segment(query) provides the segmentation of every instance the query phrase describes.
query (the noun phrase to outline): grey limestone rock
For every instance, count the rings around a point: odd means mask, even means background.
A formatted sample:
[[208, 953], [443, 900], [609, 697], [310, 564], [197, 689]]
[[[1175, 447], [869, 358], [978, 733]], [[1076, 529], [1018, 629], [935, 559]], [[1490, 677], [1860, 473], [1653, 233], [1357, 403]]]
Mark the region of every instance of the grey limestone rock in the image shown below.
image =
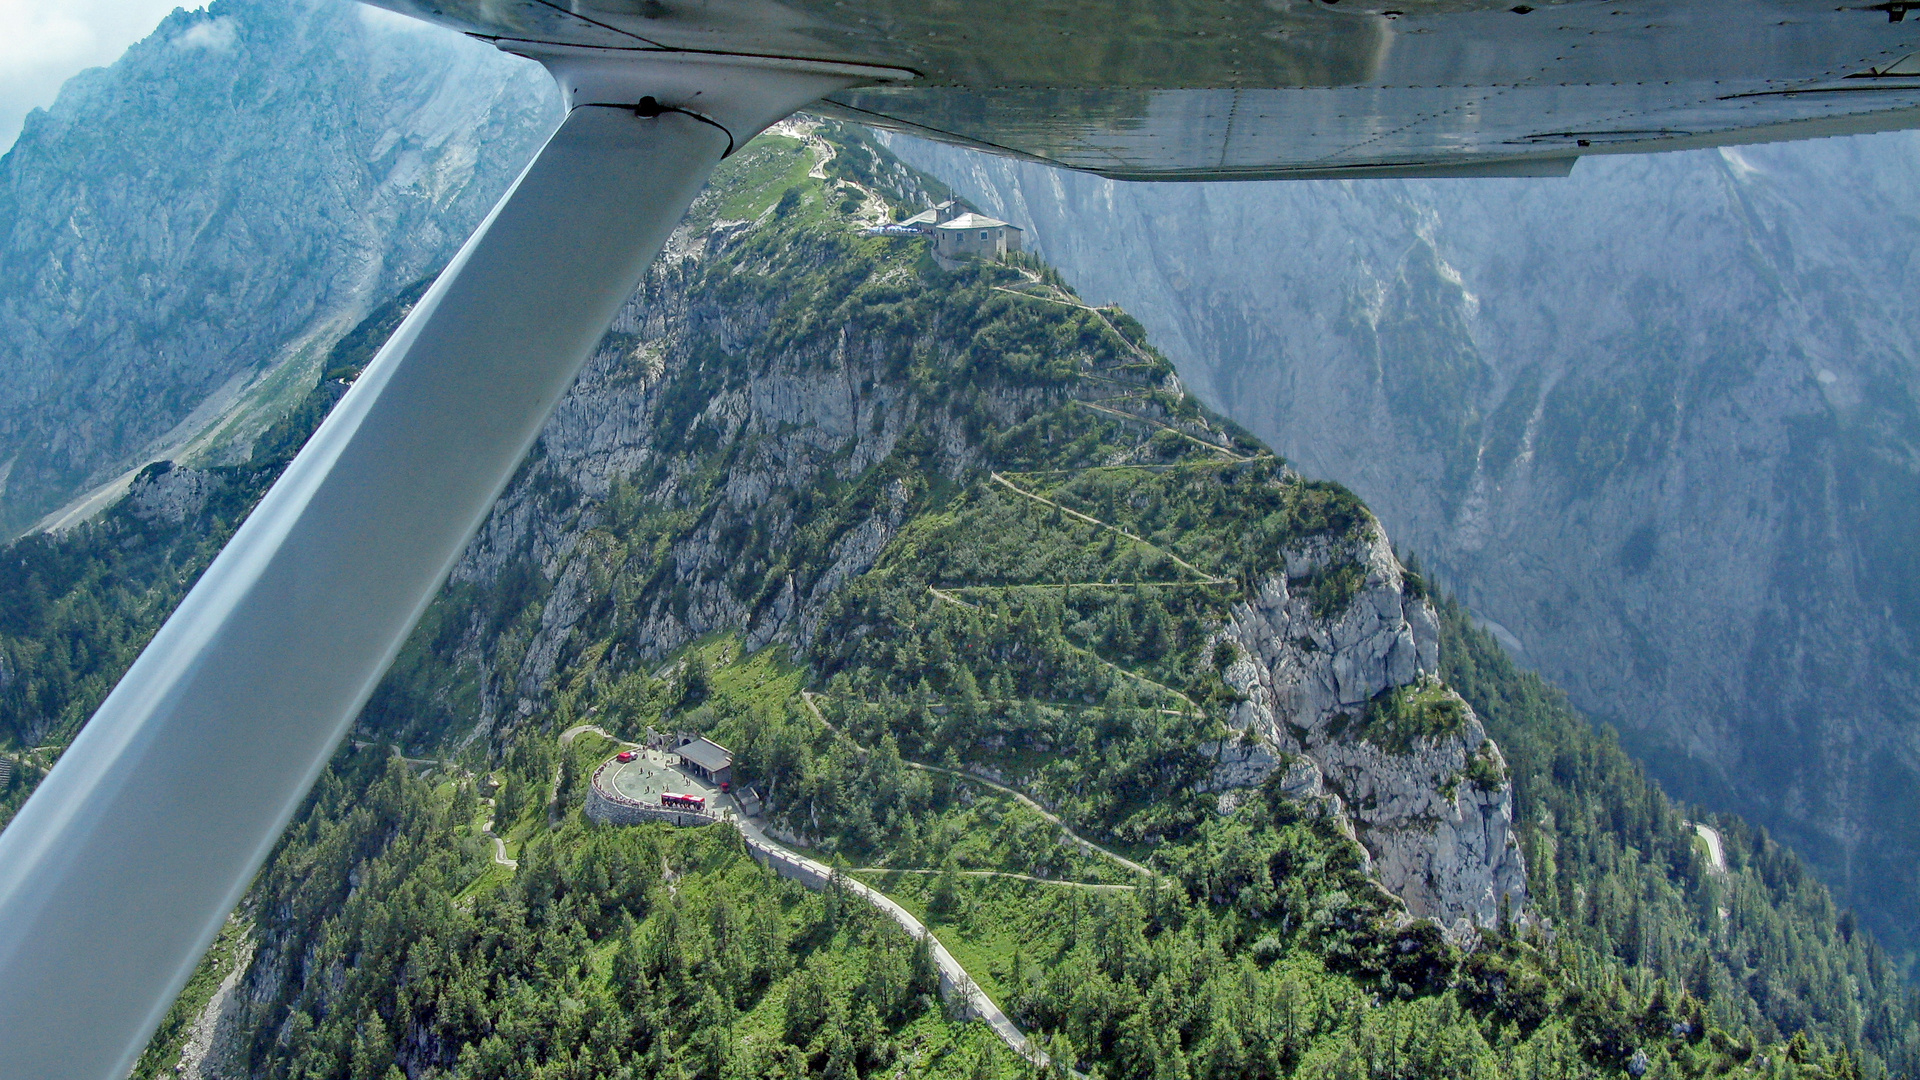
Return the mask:
[[[1399, 747], [1381, 745], [1357, 734], [1357, 718], [1375, 698], [1396, 688], [1434, 685], [1438, 627], [1428, 602], [1404, 595], [1402, 570], [1377, 525], [1349, 553], [1318, 544], [1290, 554], [1288, 570], [1298, 576], [1346, 554], [1366, 568], [1365, 585], [1343, 610], [1325, 619], [1315, 613], [1308, 597], [1290, 588], [1287, 575], [1269, 577], [1252, 601], [1238, 605], [1221, 636], [1242, 654], [1226, 671], [1226, 681], [1245, 698], [1234, 711], [1232, 724], [1258, 740], [1259, 749], [1222, 749], [1214, 785], [1253, 784], [1295, 761], [1281, 784], [1307, 798], [1331, 796], [1371, 858], [1373, 876], [1405, 902], [1410, 912], [1450, 926], [1492, 926], [1506, 909], [1519, 916], [1527, 899], [1524, 861], [1512, 827], [1513, 795], [1499, 752], [1465, 702], [1455, 700], [1465, 719], [1456, 730]], [[1487, 755], [1503, 780], [1489, 790], [1465, 778], [1475, 754]]]
[[1202, 747], [1202, 752], [1212, 755], [1216, 763], [1202, 792], [1219, 792], [1256, 787], [1274, 773], [1288, 768], [1291, 759], [1283, 757], [1250, 733], [1242, 732], [1242, 738]]
[[[773, 308], [689, 298], [688, 284], [706, 261], [751, 234], [750, 226], [726, 222], [707, 233], [683, 226], [645, 283], [617, 316], [610, 334], [544, 429], [528, 465], [509, 487], [451, 574], [455, 585], [487, 585], [520, 566], [535, 565], [547, 589], [539, 627], [523, 652], [509, 656], [481, 626], [468, 629], [459, 661], [477, 669], [481, 687], [480, 732], [529, 714], [545, 699], [577, 625], [600, 593], [598, 562], [605, 554], [601, 526], [616, 480], [645, 483], [640, 495], [661, 507], [694, 497], [686, 481], [701, 459], [673, 445], [679, 431], [662, 420], [666, 391], [705, 347], [733, 347], [757, 334]], [[888, 377], [881, 348], [844, 337], [823, 355], [787, 354], [738, 367], [681, 426], [698, 429], [732, 452], [714, 509], [667, 554], [673, 569], [668, 593], [639, 611], [625, 638], [640, 658], [660, 657], [709, 632], [740, 628], [750, 650], [776, 644], [799, 648], [811, 642], [836, 591], [869, 568], [906, 519], [910, 495], [902, 479], [890, 480], [867, 517], [849, 524], [829, 543], [822, 566], [801, 569], [764, 595], [742, 595], [730, 578], [737, 554], [728, 537], [748, 530], [775, 549], [792, 542], [802, 520], [793, 495], [816, 484], [824, 469], [848, 479], [888, 456], [910, 423], [927, 419], [937, 434], [933, 468], [954, 477], [972, 467], [979, 450], [959, 422], [942, 414], [921, 416], [927, 406]]]
[[135, 517], [148, 523], [177, 524], [198, 514], [205, 506], [211, 495], [226, 486], [226, 481], [216, 473], [205, 470], [173, 466], [169, 461], [144, 468], [129, 487], [126, 498], [127, 509]]

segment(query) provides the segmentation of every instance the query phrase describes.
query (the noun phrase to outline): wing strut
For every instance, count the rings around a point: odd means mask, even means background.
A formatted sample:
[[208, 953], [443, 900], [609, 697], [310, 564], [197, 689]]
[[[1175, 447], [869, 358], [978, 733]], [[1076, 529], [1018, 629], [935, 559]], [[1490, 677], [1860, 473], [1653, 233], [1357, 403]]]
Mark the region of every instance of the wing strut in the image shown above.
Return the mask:
[[399, 648], [596, 344], [724, 153], [798, 107], [874, 74], [752, 58], [566, 50], [543, 56], [574, 107], [551, 138], [291, 464], [103, 704], [0, 839], [0, 1080], [123, 1078]]

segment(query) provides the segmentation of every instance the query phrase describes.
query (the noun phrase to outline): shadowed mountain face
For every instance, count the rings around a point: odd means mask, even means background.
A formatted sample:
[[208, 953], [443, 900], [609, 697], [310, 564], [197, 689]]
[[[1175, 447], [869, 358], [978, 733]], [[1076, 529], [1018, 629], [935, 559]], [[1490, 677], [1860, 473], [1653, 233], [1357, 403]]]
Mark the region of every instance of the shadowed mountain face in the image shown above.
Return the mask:
[[[19, 530], [78, 491], [156, 456], [179, 456], [186, 430], [168, 435], [198, 407], [194, 429], [225, 405], [304, 393], [307, 379], [259, 380], [279, 360], [317, 359], [375, 303], [445, 262], [558, 118], [552, 86], [537, 66], [351, 3], [285, 4], [222, 0], [203, 12], [176, 12], [116, 64], [71, 79], [50, 111], [32, 113], [16, 146], [0, 162], [0, 370], [0, 528]], [[235, 429], [240, 454], [270, 417]]]
[[896, 149], [993, 213], [1030, 228], [1028, 239], [1094, 301], [1116, 300], [1141, 317], [1196, 391], [1312, 473], [1350, 484], [1523, 658], [1566, 687], [1580, 705], [1613, 722], [1656, 774], [1684, 796], [1745, 812], [1793, 843], [1898, 946], [1911, 949], [1920, 835], [1915, 636], [1920, 630], [1920, 408], [1915, 408], [1917, 316], [1896, 286], [1913, 271], [1920, 137], [1899, 135], [1649, 158], [1587, 160], [1570, 180], [1183, 186], [1123, 185], [896, 139]]

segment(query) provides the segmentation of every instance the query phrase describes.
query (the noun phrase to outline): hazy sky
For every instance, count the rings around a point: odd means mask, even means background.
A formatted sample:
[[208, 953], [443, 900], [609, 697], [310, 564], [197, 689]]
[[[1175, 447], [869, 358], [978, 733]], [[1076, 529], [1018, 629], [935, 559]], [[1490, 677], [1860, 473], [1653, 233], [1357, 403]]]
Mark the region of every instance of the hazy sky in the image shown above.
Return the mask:
[[131, 44], [151, 33], [165, 15], [179, 6], [199, 7], [193, 0], [57, 0], [0, 0], [0, 153], [11, 147], [29, 110], [50, 105], [63, 81], [85, 68], [110, 64]]

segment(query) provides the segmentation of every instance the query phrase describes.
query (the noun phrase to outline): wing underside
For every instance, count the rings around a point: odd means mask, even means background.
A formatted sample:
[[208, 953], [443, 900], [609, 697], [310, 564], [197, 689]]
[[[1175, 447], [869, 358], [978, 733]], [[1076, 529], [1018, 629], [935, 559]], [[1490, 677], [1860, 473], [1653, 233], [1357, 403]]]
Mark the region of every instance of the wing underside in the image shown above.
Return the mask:
[[1823, 2], [1816, 0], [1476, 0], [1121, 0], [1100, 4], [1054, 0], [780, 0], [376, 0], [386, 6], [501, 42], [551, 42], [619, 49], [719, 52], [884, 66], [913, 72], [910, 84], [861, 88], [834, 95], [821, 110], [861, 122], [1127, 179], [1202, 179], [1363, 175], [1536, 175], [1564, 172], [1578, 155], [1676, 149], [1897, 129], [1920, 125], [1920, 20], [1906, 21], [1906, 0]]
[[994, 0], [900, 3], [883, 0], [378, 0], [387, 6], [517, 48], [522, 43], [559, 43], [617, 50], [689, 50], [904, 68], [912, 80], [835, 93], [817, 111], [882, 127], [1127, 179], [1206, 179], [1418, 175], [1547, 175], [1566, 171], [1578, 155], [1685, 148], [1905, 128], [1920, 121], [1920, 18], [1908, 23], [1901, 0], [1834, 4], [1796, 0], [1520, 0], [1116, 0], [1112, 3]]

